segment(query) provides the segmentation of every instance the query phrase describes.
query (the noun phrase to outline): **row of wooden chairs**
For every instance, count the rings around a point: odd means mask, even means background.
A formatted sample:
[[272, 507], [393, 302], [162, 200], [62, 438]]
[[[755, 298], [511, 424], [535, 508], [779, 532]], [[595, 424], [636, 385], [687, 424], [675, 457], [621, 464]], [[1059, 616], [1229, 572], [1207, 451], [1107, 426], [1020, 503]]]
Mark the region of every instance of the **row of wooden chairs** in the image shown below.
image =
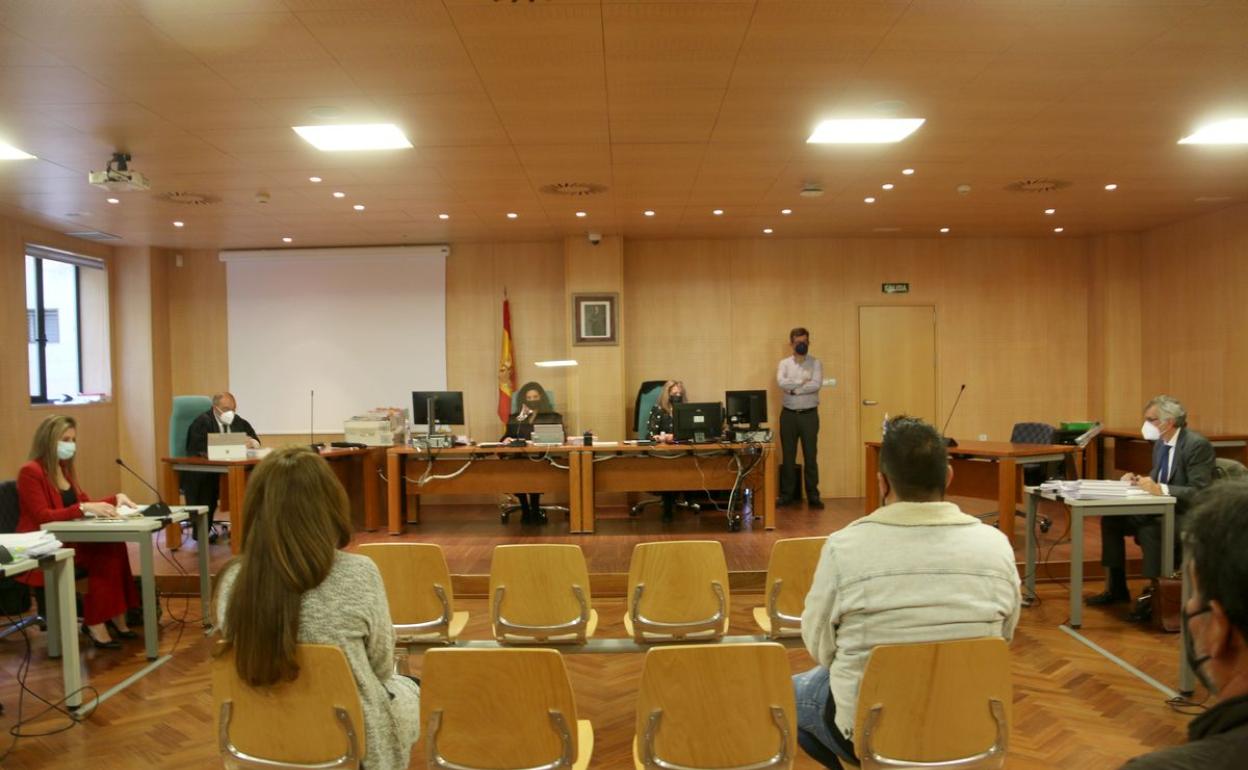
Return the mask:
[[[637, 702], [632, 753], [637, 770], [777, 770], [793, 767], [799, 730], [788, 656], [781, 644], [764, 643], [657, 646], [647, 650]], [[593, 753], [594, 731], [579, 715], [562, 654], [551, 648], [470, 649], [436, 648], [424, 655], [421, 708], [427, 767], [441, 770], [586, 768]], [[998, 768], [1004, 766], [1012, 701], [1007, 647], [1002, 639], [979, 639], [929, 644], [882, 646], [872, 651], [860, 688], [855, 733], [862, 768]], [[213, 683], [221, 752], [227, 767], [311, 768], [358, 768], [367, 757], [358, 693], [344, 654], [333, 646], [299, 645], [300, 676], [292, 682], [258, 691], [238, 681], [229, 654], [213, 662]]]
[[[585, 557], [579, 546], [555, 544], [496, 545], [492, 555], [489, 586], [491, 622], [494, 638], [501, 644], [536, 644], [584, 643], [595, 635], [598, 624]], [[669, 541], [636, 544], [630, 561], [624, 627], [636, 643], [719, 639], [728, 632], [730, 591], [726, 559], [719, 541]], [[376, 562], [386, 587], [392, 621], [401, 643], [454, 643], [467, 623], [469, 613], [456, 610], [451, 576], [440, 545], [407, 543], [377, 543], [360, 546], [360, 552]], [[752, 610], [757, 625], [771, 639], [800, 635], [801, 613], [825, 537], [782, 539], [773, 544], [766, 580], [766, 604]]]

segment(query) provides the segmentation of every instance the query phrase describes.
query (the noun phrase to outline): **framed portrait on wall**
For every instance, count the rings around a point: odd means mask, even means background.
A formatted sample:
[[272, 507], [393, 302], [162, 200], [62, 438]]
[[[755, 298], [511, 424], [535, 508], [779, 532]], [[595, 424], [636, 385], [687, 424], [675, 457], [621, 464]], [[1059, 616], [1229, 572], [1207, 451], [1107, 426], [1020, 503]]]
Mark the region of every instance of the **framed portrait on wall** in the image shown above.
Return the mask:
[[618, 345], [618, 323], [617, 308], [618, 294], [573, 294], [574, 345]]

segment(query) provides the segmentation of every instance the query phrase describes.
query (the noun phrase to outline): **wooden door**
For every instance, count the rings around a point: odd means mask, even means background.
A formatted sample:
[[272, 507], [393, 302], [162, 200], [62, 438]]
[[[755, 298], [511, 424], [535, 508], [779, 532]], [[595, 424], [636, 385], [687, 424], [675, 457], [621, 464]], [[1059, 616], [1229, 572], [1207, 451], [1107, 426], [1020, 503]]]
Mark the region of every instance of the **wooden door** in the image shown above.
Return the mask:
[[936, 421], [936, 351], [934, 306], [861, 306], [859, 310], [860, 429], [863, 442], [880, 440], [883, 416], [910, 415], [924, 419], [940, 428]]

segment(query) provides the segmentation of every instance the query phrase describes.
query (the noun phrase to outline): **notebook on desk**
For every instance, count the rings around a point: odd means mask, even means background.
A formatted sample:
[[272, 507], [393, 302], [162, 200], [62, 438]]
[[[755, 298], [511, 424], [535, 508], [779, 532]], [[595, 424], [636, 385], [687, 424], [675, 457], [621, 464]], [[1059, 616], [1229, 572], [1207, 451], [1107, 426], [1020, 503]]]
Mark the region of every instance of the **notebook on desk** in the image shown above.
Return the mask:
[[244, 433], [208, 433], [207, 457], [211, 460], [240, 460], [247, 459], [247, 449], [246, 444], [249, 437]]

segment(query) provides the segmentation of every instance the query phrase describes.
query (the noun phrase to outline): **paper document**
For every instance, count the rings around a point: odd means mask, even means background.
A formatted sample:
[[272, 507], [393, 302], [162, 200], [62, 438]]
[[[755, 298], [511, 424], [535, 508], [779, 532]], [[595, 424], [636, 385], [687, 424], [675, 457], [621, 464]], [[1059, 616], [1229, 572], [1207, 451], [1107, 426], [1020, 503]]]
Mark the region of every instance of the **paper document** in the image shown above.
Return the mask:
[[1148, 492], [1128, 481], [1114, 480], [1051, 480], [1041, 483], [1040, 490], [1057, 494], [1064, 498], [1074, 500], [1115, 499], [1149, 496]]

